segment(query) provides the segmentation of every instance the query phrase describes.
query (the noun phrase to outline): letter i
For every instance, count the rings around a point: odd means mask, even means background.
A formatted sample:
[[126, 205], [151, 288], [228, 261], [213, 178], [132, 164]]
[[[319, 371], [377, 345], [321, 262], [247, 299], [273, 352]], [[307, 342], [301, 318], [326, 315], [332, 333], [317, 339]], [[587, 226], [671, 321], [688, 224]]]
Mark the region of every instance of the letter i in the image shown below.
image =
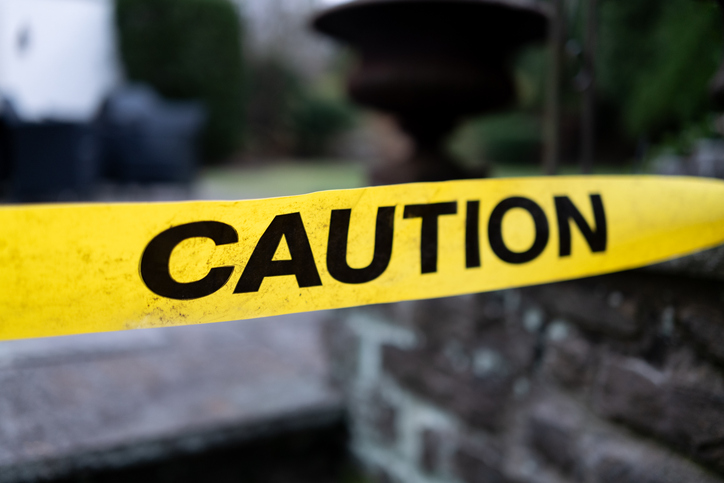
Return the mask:
[[480, 242], [479, 239], [479, 217], [480, 201], [467, 201], [466, 226], [465, 240], [466, 258], [466, 269], [481, 267]]

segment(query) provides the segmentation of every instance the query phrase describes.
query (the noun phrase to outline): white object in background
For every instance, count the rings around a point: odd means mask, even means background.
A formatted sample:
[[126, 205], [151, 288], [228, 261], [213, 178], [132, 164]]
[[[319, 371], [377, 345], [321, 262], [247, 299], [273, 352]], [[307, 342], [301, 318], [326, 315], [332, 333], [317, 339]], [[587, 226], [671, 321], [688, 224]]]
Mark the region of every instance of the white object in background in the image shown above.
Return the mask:
[[90, 120], [96, 113], [108, 92], [117, 84], [120, 77], [115, 46], [112, 0], [0, 0], [0, 96], [11, 100], [20, 118], [25, 121], [56, 120], [80, 122]]

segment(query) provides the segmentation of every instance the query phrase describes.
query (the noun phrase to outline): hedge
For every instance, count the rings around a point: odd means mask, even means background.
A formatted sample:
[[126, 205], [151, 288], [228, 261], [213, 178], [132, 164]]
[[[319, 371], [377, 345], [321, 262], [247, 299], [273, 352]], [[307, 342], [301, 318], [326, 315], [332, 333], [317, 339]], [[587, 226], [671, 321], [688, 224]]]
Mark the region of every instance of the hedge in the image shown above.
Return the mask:
[[245, 111], [244, 67], [242, 53], [242, 31], [239, 16], [234, 6], [226, 0], [116, 0], [116, 21], [121, 57], [128, 80], [150, 84], [163, 96], [170, 99], [201, 99], [207, 106], [209, 117], [203, 140], [204, 156], [207, 161], [222, 160], [235, 152], [243, 142]]

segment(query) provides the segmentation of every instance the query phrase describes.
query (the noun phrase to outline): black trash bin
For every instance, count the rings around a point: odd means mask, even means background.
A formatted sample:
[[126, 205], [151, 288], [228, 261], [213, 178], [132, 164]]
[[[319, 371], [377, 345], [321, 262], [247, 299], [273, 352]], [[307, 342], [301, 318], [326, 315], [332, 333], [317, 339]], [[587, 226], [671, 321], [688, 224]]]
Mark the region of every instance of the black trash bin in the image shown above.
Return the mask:
[[98, 170], [97, 163], [97, 145], [92, 124], [52, 121], [35, 123], [16, 121], [9, 124], [10, 151], [12, 170], [10, 186], [10, 195], [13, 200], [23, 202], [48, 202], [85, 200], [91, 197]]
[[9, 186], [11, 171], [11, 163], [10, 142], [8, 128], [7, 124], [0, 111], [0, 200], [4, 200], [9, 191]]
[[206, 119], [206, 112], [201, 102], [193, 101], [168, 101], [161, 98], [149, 87], [136, 85], [126, 88], [110, 96], [104, 108], [101, 122], [103, 134], [105, 175], [112, 180], [124, 183], [157, 183], [161, 182], [188, 183], [192, 181], [199, 163], [197, 145], [198, 137]]

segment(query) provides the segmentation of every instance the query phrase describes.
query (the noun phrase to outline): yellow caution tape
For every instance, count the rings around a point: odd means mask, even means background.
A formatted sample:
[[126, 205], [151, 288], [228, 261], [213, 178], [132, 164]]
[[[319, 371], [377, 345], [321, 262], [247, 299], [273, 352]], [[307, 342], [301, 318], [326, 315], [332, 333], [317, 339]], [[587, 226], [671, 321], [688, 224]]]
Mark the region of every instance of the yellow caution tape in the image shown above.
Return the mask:
[[7, 207], [0, 210], [0, 340], [225, 321], [299, 312], [480, 292], [564, 280], [637, 267], [724, 243], [724, 182], [716, 180], [622, 176], [498, 179], [415, 184], [324, 192], [283, 198], [229, 202], [200, 202]]

